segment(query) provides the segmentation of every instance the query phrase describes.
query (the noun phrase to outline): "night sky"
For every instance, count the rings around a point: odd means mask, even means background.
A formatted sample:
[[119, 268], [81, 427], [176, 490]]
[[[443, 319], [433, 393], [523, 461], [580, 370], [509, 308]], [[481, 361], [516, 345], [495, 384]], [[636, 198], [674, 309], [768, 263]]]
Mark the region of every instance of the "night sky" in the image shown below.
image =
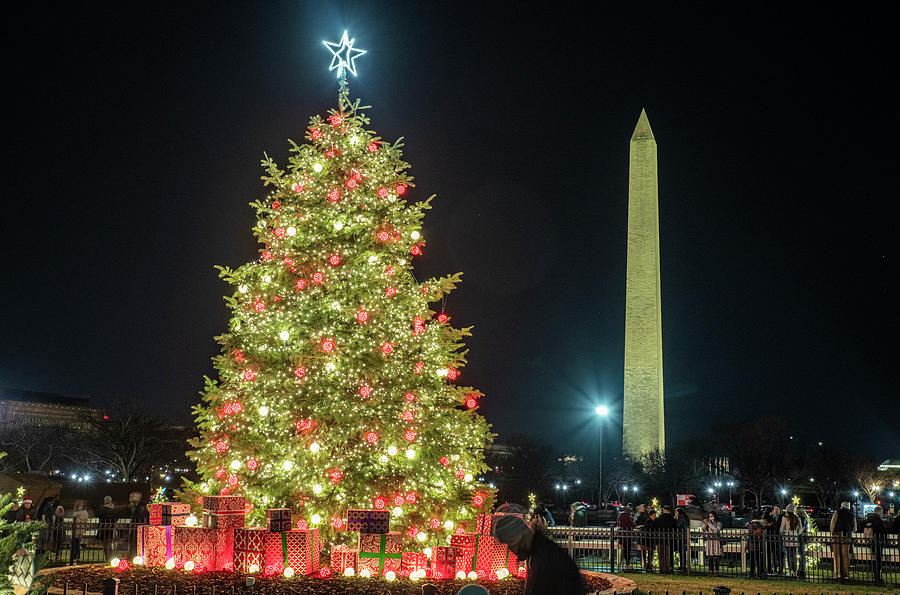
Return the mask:
[[646, 108], [659, 148], [664, 365], [668, 440], [673, 444], [711, 426], [772, 415], [785, 416], [797, 440], [818, 441], [877, 459], [900, 456], [897, 416], [897, 179], [896, 10], [887, 3], [799, 13], [749, 4], [735, 12], [661, 13], [644, 6], [588, 9], [561, 3], [534, 9], [525, 4], [267, 2], [263, 3], [109, 3], [71, 3], [57, 9], [42, 5], [6, 24], [4, 201], [0, 227], [5, 265], [0, 297], [0, 386], [89, 396], [99, 407], [134, 398], [150, 411], [186, 423], [229, 318], [215, 264], [235, 267], [257, 256], [250, 202], [264, 196], [259, 162], [265, 151], [284, 164], [290, 138], [301, 141], [309, 117], [336, 106], [337, 88], [322, 39], [336, 41], [346, 27], [366, 53], [350, 91], [371, 107], [372, 128], [389, 140], [403, 136], [417, 186], [410, 199], [438, 196], [425, 221], [426, 255], [418, 260], [417, 278], [462, 271], [464, 282], [444, 306], [457, 326], [475, 325], [461, 381], [487, 393], [481, 408], [498, 433], [523, 432], [590, 458], [596, 450], [596, 404], [612, 406], [611, 436], [620, 424], [623, 366], [628, 141], [642, 107]]

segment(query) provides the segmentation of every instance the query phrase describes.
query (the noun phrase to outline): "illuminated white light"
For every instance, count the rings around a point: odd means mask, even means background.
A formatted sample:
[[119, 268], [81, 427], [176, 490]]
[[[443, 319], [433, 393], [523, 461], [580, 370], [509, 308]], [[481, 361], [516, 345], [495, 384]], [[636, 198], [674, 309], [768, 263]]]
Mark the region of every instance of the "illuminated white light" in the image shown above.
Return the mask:
[[343, 230], [344, 224], [342, 221], [335, 221], [334, 225], [333, 223], [334, 230], [339, 231]]
[[267, 227], [265, 226], [267, 225], [265, 220], [262, 220], [258, 221], [258, 227], [263, 228]]
[[288, 331], [284, 330], [279, 333], [279, 335], [280, 339], [284, 341], [288, 340], [290, 335]]
[[259, 414], [262, 416], [267, 416], [269, 413], [269, 408], [266, 406], [263, 406], [259, 407]]
[[286, 567], [283, 573], [286, 578], [290, 578], [294, 576], [294, 569], [290, 567]]
[[424, 532], [419, 532], [417, 535], [417, 540], [421, 542], [424, 542], [427, 538], [427, 534]]
[[115, 557], [110, 560], [110, 566], [113, 567], [117, 567], [120, 563], [120, 558], [116, 557]]
[[454, 525], [453, 521], [449, 520], [445, 521], [444, 526], [445, 530], [449, 531], [453, 530], [454, 526]]
[[259, 572], [259, 565], [257, 564], [251, 564], [249, 567], [249, 571], [250, 573], [254, 573]]
[[389, 459], [387, 455], [381, 455], [379, 458], [379, 462], [383, 464], [384, 464], [388, 463]]
[[194, 527], [198, 525], [198, 521], [197, 517], [193, 514], [191, 514], [186, 518], [185, 523], [185, 525], [190, 527]]
[[411, 239], [415, 241], [420, 239], [421, 235], [419, 231], [413, 231], [410, 235]]
[[339, 302], [335, 301], [336, 302], [332, 302], [331, 307], [333, 310], [337, 311], [341, 309], [341, 306]]
[[396, 578], [396, 573], [393, 571], [387, 571], [384, 576], [387, 581], [394, 581]]
[[313, 514], [310, 518], [310, 520], [313, 525], [317, 525], [321, 524], [322, 520], [321, 516], [318, 514]]
[[377, 263], [378, 259], [378, 257], [374, 255], [370, 255], [368, 258], [368, 262], [369, 264], [373, 264]]
[[282, 462], [282, 468], [283, 470], [288, 471], [292, 470], [293, 466], [293, 462], [289, 460]]
[[323, 490], [323, 488], [321, 484], [315, 484], [313, 487], [313, 492], [316, 494], [320, 494]]
[[403, 508], [398, 506], [393, 508], [392, 513], [391, 511], [392, 516], [402, 516], [403, 512]]
[[359, 576], [363, 578], [367, 578], [371, 577], [371, 573], [366, 567], [359, 572]]
[[456, 461], [459, 460], [459, 455], [457, 454], [452, 454], [450, 458], [451, 458], [452, 461]]
[[410, 448], [411, 449], [407, 449], [405, 454], [408, 459], [412, 459], [415, 458], [416, 454], [415, 450]]
[[471, 580], [475, 580], [478, 578], [477, 575], [476, 571], [470, 571], [467, 576], [467, 578]]
[[351, 577], [355, 575], [355, 571], [353, 567], [348, 567], [343, 571], [344, 576]]
[[471, 482], [473, 478], [472, 474], [468, 473], [466, 473], [464, 477], [464, 481], [469, 482]]
[[393, 456], [397, 454], [398, 450], [394, 445], [388, 447], [387, 451], [390, 456]]
[[366, 53], [366, 50], [358, 49], [353, 47], [355, 40], [348, 37], [348, 33], [345, 29], [339, 43], [328, 42], [323, 40], [323, 43], [333, 56], [332, 61], [329, 67], [329, 71], [337, 70], [337, 78], [343, 78], [345, 70], [356, 76], [355, 59]]
[[447, 376], [449, 370], [441, 368], [436, 371], [436, 374], [441, 377], [443, 377]]
[[329, 362], [325, 364], [325, 370], [328, 372], [334, 372], [336, 368], [336, 364], [332, 362]]
[[131, 562], [135, 565], [143, 565], [143, 558], [140, 556], [135, 556]]
[[608, 407], [604, 405], [600, 405], [595, 408], [595, 412], [600, 416], [607, 416], [609, 413], [609, 409]]
[[320, 449], [320, 445], [316, 442], [314, 442], [310, 444], [309, 448], [310, 452], [314, 453], [318, 453]]
[[267, 275], [263, 276], [263, 280], [266, 284], [267, 283], [271, 282], [272, 279], [270, 275]]
[[165, 565], [166, 569], [171, 570], [175, 568], [175, 562], [174, 558], [170, 558], [166, 561]]
[[432, 557], [432, 548], [428, 547], [425, 547], [423, 551], [428, 559]]
[[231, 470], [237, 470], [241, 468], [241, 462], [237, 460], [235, 460], [230, 463]]
[[289, 226], [286, 230], [287, 235], [292, 237], [296, 235], [297, 231], [295, 227], [293, 226]]
[[323, 165], [320, 163], [315, 163], [313, 166], [313, 170], [317, 173], [321, 172], [323, 169]]
[[359, 143], [360, 141], [359, 137], [357, 135], [353, 135], [349, 140], [350, 140], [350, 143], [354, 145]]
[[193, 570], [195, 566], [194, 562], [189, 560], [184, 563], [184, 570], [188, 571], [192, 571]]
[[507, 569], [503, 568], [500, 569], [496, 571], [496, 572], [498, 579], [502, 579], [508, 577], [510, 573]]
[[461, 571], [457, 571], [456, 576], [457, 579], [464, 579], [466, 578], [466, 574], [464, 571], [460, 570]]
[[248, 289], [249, 289], [247, 285], [240, 285], [238, 289], [240, 293], [247, 293]]

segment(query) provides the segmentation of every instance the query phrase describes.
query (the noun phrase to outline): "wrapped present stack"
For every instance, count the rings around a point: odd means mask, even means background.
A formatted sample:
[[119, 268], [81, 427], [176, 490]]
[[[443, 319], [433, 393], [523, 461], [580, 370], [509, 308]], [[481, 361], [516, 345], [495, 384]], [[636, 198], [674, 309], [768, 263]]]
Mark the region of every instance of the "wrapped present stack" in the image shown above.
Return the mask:
[[228, 570], [233, 569], [234, 559], [235, 529], [245, 527], [245, 501], [243, 496], [204, 496], [202, 518], [203, 528], [216, 530], [216, 559], [215, 570]]
[[186, 562], [190, 561], [197, 565], [199, 564], [201, 569], [212, 570], [216, 569], [216, 553], [217, 533], [216, 529], [207, 529], [200, 527], [179, 526], [173, 526], [173, 540], [176, 562], [182, 565]]
[[186, 520], [190, 513], [190, 505], [185, 503], [173, 502], [165, 502], [163, 503], [152, 503], [148, 505], [149, 521], [149, 525], [164, 525], [181, 526], [185, 524]]
[[501, 544], [492, 534], [495, 523], [500, 517], [505, 515], [518, 517], [525, 521], [523, 514], [507, 513], [487, 513], [477, 515], [474, 533], [467, 533], [451, 536], [451, 546], [457, 547], [456, 571], [495, 572], [504, 568], [513, 574], [518, 570], [519, 562], [515, 555], [511, 552], [505, 544]]
[[343, 545], [333, 545], [331, 553], [331, 567], [332, 571], [338, 574], [344, 574], [347, 568], [352, 568], [354, 572], [357, 570], [357, 556], [358, 550], [349, 546]]
[[148, 566], [164, 566], [168, 560], [174, 556], [173, 549], [172, 525], [137, 525], [137, 555], [143, 558], [144, 564]]
[[266, 511], [267, 521], [264, 564], [260, 566], [268, 573], [282, 573], [286, 567], [292, 568], [296, 574], [310, 574], [319, 570], [320, 560], [319, 561], [320, 544], [318, 528], [291, 530], [291, 518], [289, 509], [270, 509]]
[[[400, 532], [389, 532], [390, 511], [384, 510], [370, 510], [350, 509], [348, 513], [346, 530], [359, 533], [358, 546], [356, 553], [356, 563], [358, 571], [368, 570], [372, 576], [382, 575], [389, 571], [397, 573], [401, 570], [402, 546], [402, 537]], [[344, 557], [349, 558], [349, 554], [343, 553]]]
[[459, 552], [456, 547], [440, 546], [432, 547], [432, 574], [433, 578], [438, 579], [446, 578], [451, 579], [455, 577], [456, 573], [456, 559]]

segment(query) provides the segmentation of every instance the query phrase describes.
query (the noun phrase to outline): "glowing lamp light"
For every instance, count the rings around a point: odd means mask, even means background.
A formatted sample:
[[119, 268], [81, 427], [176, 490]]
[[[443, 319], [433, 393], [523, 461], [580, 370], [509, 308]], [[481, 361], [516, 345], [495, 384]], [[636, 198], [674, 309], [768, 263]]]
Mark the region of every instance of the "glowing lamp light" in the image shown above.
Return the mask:
[[110, 560], [110, 566], [114, 568], [119, 566], [120, 558], [116, 557], [115, 557]]
[[289, 226], [286, 231], [287, 235], [291, 237], [296, 236], [297, 232], [297, 228], [293, 226]]
[[241, 465], [241, 462], [237, 460], [233, 460], [230, 464], [230, 466], [232, 470], [236, 470], [240, 469]]
[[336, 364], [333, 362], [329, 362], [325, 364], [325, 370], [330, 373], [330, 372], [334, 372], [336, 369]]
[[398, 516], [398, 517], [403, 515], [403, 511], [402, 507], [397, 506], [393, 508], [391, 512], [391, 516]]
[[313, 168], [313, 169], [316, 173], [320, 173], [323, 169], [323, 164], [316, 162], [318, 163], [314, 163]]
[[414, 459], [416, 455], [416, 454], [415, 450], [410, 448], [411, 449], [407, 449], [405, 453], [407, 458], [410, 459]]
[[337, 231], [341, 231], [344, 227], [344, 223], [340, 221], [336, 221], [333, 225], [334, 230]]
[[282, 463], [282, 469], [285, 471], [291, 471], [293, 468], [293, 462], [289, 460], [287, 460]]
[[175, 568], [175, 562], [174, 558], [170, 558], [166, 561], [165, 565], [165, 569], [171, 570]]
[[421, 235], [419, 231], [415, 230], [411, 232], [410, 237], [413, 241], [418, 241], [421, 237]]
[[354, 135], [350, 137], [350, 143], [355, 145], [359, 143], [360, 141], [359, 137], [356, 135]]
[[371, 577], [371, 573], [366, 567], [359, 572], [359, 576], [362, 578], [369, 578]]
[[248, 289], [249, 289], [247, 285], [241, 285], [238, 287], [238, 291], [241, 293], [247, 293]]
[[384, 576], [387, 581], [392, 581], [396, 580], [396, 573], [393, 571], [387, 571]]
[[321, 516], [318, 514], [313, 514], [310, 518], [310, 520], [313, 525], [317, 525], [321, 524], [322, 520]]
[[[192, 514], [187, 517], [185, 521], [185, 525], [190, 527], [194, 527], [198, 525], [198, 520], [196, 516]], [[142, 561], [141, 564], [143, 563]]]
[[464, 481], [469, 482], [471, 482], [473, 479], [473, 475], [470, 473], [466, 473], [464, 476]]
[[319, 452], [320, 448], [319, 444], [316, 442], [314, 442], [310, 444], [309, 448], [310, 452], [314, 454]]
[[315, 484], [312, 489], [315, 494], [321, 494], [323, 490], [323, 486], [320, 484]]
[[390, 456], [393, 456], [397, 454], [398, 450], [395, 446], [392, 445], [388, 447], [387, 451]]
[[383, 454], [379, 456], [379, 462], [383, 464], [387, 464], [389, 462], [389, 458], [388, 456]]
[[295, 573], [294, 569], [290, 567], [286, 567], [283, 572], [284, 577], [287, 578], [291, 578], [293, 577]]
[[343, 573], [345, 577], [351, 577], [355, 575], [355, 569], [351, 567], [346, 567]]
[[250, 565], [248, 569], [250, 574], [259, 572], [260, 568], [259, 565], [254, 563]]
[[260, 416], [267, 416], [269, 413], [269, 408], [266, 406], [261, 406], [258, 411]]
[[450, 520], [446, 520], [444, 524], [444, 529], [447, 531], [452, 531], [454, 527], [454, 522]]
[[416, 537], [417, 541], [424, 542], [427, 538], [427, 534], [424, 532], [419, 532]]
[[184, 563], [184, 570], [189, 572], [193, 570], [195, 566], [194, 562], [190, 560], [189, 560]]
[[457, 571], [456, 576], [457, 579], [464, 579], [466, 578], [466, 574], [465, 571], [459, 570], [461, 571]]
[[470, 571], [465, 577], [471, 580], [475, 580], [478, 579], [478, 575], [476, 571]]

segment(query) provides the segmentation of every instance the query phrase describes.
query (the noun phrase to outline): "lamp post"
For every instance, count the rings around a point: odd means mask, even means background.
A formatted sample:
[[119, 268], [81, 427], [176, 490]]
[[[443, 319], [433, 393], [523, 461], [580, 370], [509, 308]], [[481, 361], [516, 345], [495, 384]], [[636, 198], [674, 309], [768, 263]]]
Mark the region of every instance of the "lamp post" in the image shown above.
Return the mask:
[[605, 420], [609, 413], [609, 408], [605, 405], [600, 405], [595, 408], [595, 411], [599, 418], [599, 431], [598, 450], [598, 511], [602, 509], [602, 460], [603, 438], [603, 428]]
[[733, 509], [732, 496], [732, 490], [734, 485], [734, 481], [728, 481], [727, 484], [729, 488], [729, 507]]

